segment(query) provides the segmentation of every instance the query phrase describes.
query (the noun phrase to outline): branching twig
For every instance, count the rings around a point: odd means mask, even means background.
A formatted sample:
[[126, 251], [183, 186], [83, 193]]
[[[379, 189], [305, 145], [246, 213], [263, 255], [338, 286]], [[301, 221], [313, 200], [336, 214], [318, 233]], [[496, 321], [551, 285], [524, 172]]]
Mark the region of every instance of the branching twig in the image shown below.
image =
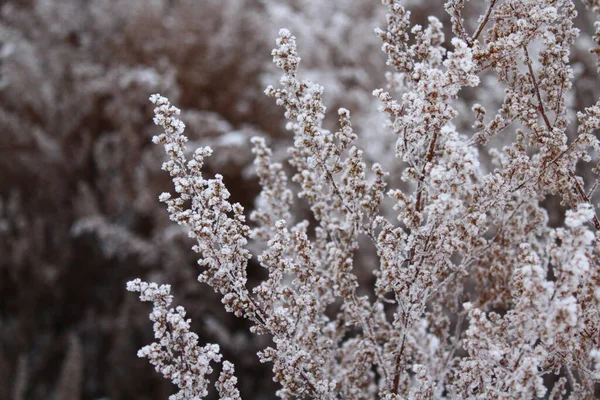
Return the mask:
[[476, 31], [473, 35], [471, 39], [471, 43], [478, 39], [479, 36], [488, 22], [493, 8], [497, 0], [491, 0], [483, 20], [479, 25]]

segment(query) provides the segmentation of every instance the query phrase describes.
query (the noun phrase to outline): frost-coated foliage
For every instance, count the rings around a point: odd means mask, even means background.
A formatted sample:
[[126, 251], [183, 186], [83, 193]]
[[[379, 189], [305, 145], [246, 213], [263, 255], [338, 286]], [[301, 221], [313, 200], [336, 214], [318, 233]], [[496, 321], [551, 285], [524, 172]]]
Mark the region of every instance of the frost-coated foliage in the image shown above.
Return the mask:
[[[598, 159], [599, 143], [594, 133], [600, 126], [600, 102], [573, 114], [569, 95], [575, 73], [571, 65], [571, 50], [579, 35], [574, 2], [568, 0], [490, 0], [471, 30], [462, 15], [470, 5], [460, 0], [447, 1], [445, 9], [451, 17], [453, 38], [448, 43], [442, 22], [432, 15], [425, 27], [411, 22], [411, 14], [400, 0], [387, 0], [387, 27], [376, 30], [391, 71], [386, 74], [387, 86], [372, 93], [397, 140], [388, 150], [399, 161], [394, 165], [366, 161], [347, 109], [338, 109], [339, 131], [325, 129], [324, 87], [303, 79], [295, 36], [281, 28], [272, 60], [283, 74], [277, 87], [269, 86], [265, 91], [283, 110], [293, 142], [287, 159], [295, 171], [289, 184], [285, 167], [276, 161], [264, 138], [252, 138], [256, 169], [262, 189], [248, 223], [242, 205], [232, 202], [222, 176], [204, 177], [201, 169], [213, 150], [201, 146], [189, 158], [179, 109], [159, 94], [149, 98], [156, 105], [154, 122], [164, 130], [153, 142], [163, 144], [169, 159], [162, 165], [172, 178], [175, 192], [161, 194], [171, 219], [189, 230], [202, 271], [198, 279], [221, 295], [224, 309], [250, 321], [252, 333], [271, 336], [272, 344], [257, 354], [261, 362], [271, 363], [280, 398], [349, 399], [425, 399], [438, 398], [523, 399], [531, 398], [578, 399], [592, 398], [600, 380], [600, 223], [592, 200], [598, 181], [578, 173], [577, 167]], [[204, 397], [211, 363], [222, 360], [216, 345], [199, 346], [181, 307], [172, 311], [169, 287], [134, 281], [127, 286], [155, 305], [152, 315], [157, 342], [139, 351], [182, 390], [172, 399]], [[223, 399], [239, 399], [232, 364], [224, 361], [216, 386]], [[487, 98], [475, 99], [469, 89], [479, 87], [484, 79], [504, 89], [502, 96], [490, 112], [481, 103], [494, 103]], [[543, 201], [556, 196], [567, 210], [560, 225], [552, 227]], [[248, 283], [249, 260], [255, 256], [269, 277], [252, 288]], [[311, 220], [294, 215], [296, 202], [310, 205]], [[461, 113], [473, 126], [459, 129], [455, 122]], [[589, 12], [599, 12], [600, 5], [588, 0]], [[594, 40], [600, 44], [599, 22]], [[368, 271], [372, 280], [358, 277]]]

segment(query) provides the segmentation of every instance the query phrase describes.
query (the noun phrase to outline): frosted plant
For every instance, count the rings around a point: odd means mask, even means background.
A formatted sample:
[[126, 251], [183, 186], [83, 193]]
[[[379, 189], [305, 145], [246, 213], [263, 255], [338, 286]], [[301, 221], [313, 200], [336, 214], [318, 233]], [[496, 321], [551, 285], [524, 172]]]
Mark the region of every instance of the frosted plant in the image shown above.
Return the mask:
[[[154, 283], [149, 284], [138, 279], [127, 283], [127, 290], [140, 293], [140, 300], [153, 302], [153, 310], [149, 317], [154, 323], [154, 329], [156, 342], [144, 347], [138, 352], [138, 356], [147, 358], [164, 377], [170, 380], [182, 390], [169, 398], [173, 400], [200, 398], [207, 396], [208, 382], [204, 377], [213, 371], [209, 363], [222, 361], [218, 345], [210, 344], [203, 347], [198, 347], [198, 336], [189, 330], [191, 321], [185, 319], [186, 312], [182, 307], [178, 307], [174, 310], [168, 308], [172, 301], [169, 284], [159, 286]], [[235, 380], [233, 366], [225, 360], [218, 384], [219, 392], [226, 398], [233, 400], [240, 398], [235, 385]]]
[[[567, 101], [573, 75], [569, 53], [579, 34], [574, 3], [568, 0], [491, 0], [471, 32], [463, 17], [465, 1], [447, 1], [454, 36], [447, 47], [442, 22], [430, 16], [427, 26], [414, 25], [400, 0], [388, 0], [387, 29], [376, 29], [392, 71], [386, 75], [389, 87], [372, 92], [397, 139], [394, 154], [403, 169], [387, 172], [377, 163], [367, 166], [347, 109], [338, 109], [339, 131], [324, 129], [323, 86], [300, 78], [296, 38], [286, 29], [281, 30], [272, 54], [275, 65], [283, 72], [278, 87], [269, 86], [265, 91], [283, 110], [294, 139], [288, 155], [299, 188], [296, 200], [282, 164], [275, 162], [264, 138], [252, 138], [256, 169], [262, 189], [248, 226], [242, 206], [231, 202], [221, 174], [209, 179], [202, 175], [202, 166], [213, 151], [205, 146], [186, 159], [184, 125], [167, 98], [154, 94], [155, 122], [165, 130], [153, 140], [163, 145], [169, 158], [162, 166], [172, 177], [175, 194], [160, 194], [172, 220], [188, 229], [204, 270], [198, 279], [220, 294], [226, 310], [252, 322], [251, 332], [271, 335], [273, 344], [257, 354], [261, 362], [272, 363], [278, 398], [355, 399], [506, 398], [591, 398], [600, 381], [600, 306], [599, 221], [592, 200], [597, 184], [578, 177], [576, 165], [597, 160], [600, 146], [593, 132], [600, 127], [599, 104], [577, 113], [578, 127], [572, 130]], [[135, 280], [127, 286], [155, 305], [151, 317], [158, 342], [140, 350], [160, 371], [183, 390], [173, 398], [205, 397], [210, 364], [221, 359], [214, 344], [199, 348], [181, 307], [171, 311], [169, 288]], [[483, 76], [505, 87], [503, 101], [491, 117], [481, 104], [461, 95], [479, 85]], [[269, 277], [251, 290], [247, 286], [248, 239], [266, 242], [256, 258]], [[232, 364], [224, 362], [216, 386], [222, 398], [239, 398]], [[542, 201], [557, 195], [568, 209], [561, 227], [551, 228]], [[374, 250], [372, 288], [356, 275], [365, 267], [356, 260], [366, 240]], [[471, 102], [472, 131], [460, 131], [455, 123], [460, 102]], [[291, 210], [295, 201], [308, 202], [314, 221], [296, 221]], [[500, 134], [512, 138], [507, 146], [495, 148], [488, 143]], [[399, 174], [405, 186], [388, 188], [390, 174]], [[385, 198], [392, 201], [397, 222], [389, 219]], [[494, 163], [490, 169], [479, 161], [485, 151]]]

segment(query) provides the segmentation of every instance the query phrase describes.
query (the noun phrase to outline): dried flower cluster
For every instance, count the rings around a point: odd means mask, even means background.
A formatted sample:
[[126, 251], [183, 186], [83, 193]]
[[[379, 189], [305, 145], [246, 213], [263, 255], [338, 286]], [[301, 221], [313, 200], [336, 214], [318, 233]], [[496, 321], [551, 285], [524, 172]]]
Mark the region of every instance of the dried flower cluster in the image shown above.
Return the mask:
[[[272, 60], [283, 73], [277, 88], [270, 86], [265, 91], [283, 110], [294, 139], [288, 153], [295, 186], [288, 185], [286, 172], [261, 137], [252, 139], [256, 171], [263, 189], [247, 224], [243, 206], [232, 202], [221, 174], [207, 180], [201, 168], [213, 150], [202, 146], [186, 159], [184, 126], [175, 107], [164, 97], [154, 94], [155, 123], [164, 129], [153, 141], [163, 145], [169, 158], [162, 166], [172, 177], [174, 194], [162, 193], [171, 219], [188, 230], [203, 269], [199, 279], [220, 294], [226, 310], [249, 321], [255, 334], [269, 334], [273, 343], [258, 354], [260, 361], [272, 363], [278, 398], [353, 399], [429, 399], [433, 398], [520, 399], [534, 398], [591, 399], [600, 384], [600, 224], [592, 200], [599, 180], [581, 177], [577, 168], [598, 160], [600, 144], [594, 133], [600, 126], [600, 102], [574, 115], [568, 95], [575, 75], [569, 58], [578, 34], [575, 5], [571, 0], [490, 0], [475, 27], [465, 26], [465, 1], [451, 0], [446, 3], [454, 35], [448, 48], [441, 20], [429, 16], [427, 26], [410, 23], [411, 13], [397, 0], [388, 0], [387, 29], [377, 29], [390, 71], [386, 76], [388, 87], [372, 92], [396, 137], [394, 168], [367, 161], [357, 142], [361, 134], [353, 129], [348, 109], [338, 109], [339, 131], [325, 129], [324, 87], [300, 78], [296, 38], [286, 29], [280, 30]], [[199, 346], [181, 307], [172, 310], [169, 288], [135, 280], [127, 287], [155, 305], [151, 316], [157, 341], [139, 352], [182, 390], [173, 399], [205, 397], [211, 365], [222, 360], [216, 345]], [[493, 114], [467, 95], [469, 88], [480, 86], [484, 79], [505, 88]], [[222, 399], [240, 399], [232, 364], [224, 362], [216, 385]], [[263, 250], [256, 258], [269, 277], [253, 288], [248, 286], [249, 245], [261, 241]], [[551, 227], [544, 201], [556, 196], [567, 209], [560, 226]], [[297, 221], [293, 211], [295, 203], [308, 204], [313, 219]], [[460, 113], [470, 113], [472, 129], [459, 128], [454, 122]], [[373, 274], [371, 288], [357, 275], [365, 271]], [[490, 145], [502, 135], [505, 147]], [[596, 2], [586, 2], [592, 12], [599, 11]], [[373, 258], [358, 256], [372, 251]], [[492, 169], [482, 159], [491, 160]]]

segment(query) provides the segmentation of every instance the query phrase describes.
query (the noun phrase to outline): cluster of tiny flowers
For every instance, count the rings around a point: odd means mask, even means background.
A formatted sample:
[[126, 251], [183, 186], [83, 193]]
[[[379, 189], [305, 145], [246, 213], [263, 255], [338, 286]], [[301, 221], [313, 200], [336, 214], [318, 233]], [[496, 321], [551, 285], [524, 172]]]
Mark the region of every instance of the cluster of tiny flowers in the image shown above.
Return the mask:
[[[153, 310], [150, 314], [150, 320], [154, 322], [154, 330], [156, 342], [144, 347], [138, 351], [138, 356], [148, 358], [151, 364], [155, 366], [156, 370], [181, 389], [177, 394], [170, 396], [170, 400], [198, 399], [207, 396], [209, 381], [206, 377], [214, 371], [209, 363], [222, 361], [219, 346], [215, 344], [208, 344], [202, 347], [198, 345], [198, 336], [190, 330], [190, 320], [185, 318], [186, 313], [183, 307], [169, 308], [172, 302], [169, 285], [158, 285], [154, 283], [148, 283], [137, 279], [127, 283], [127, 290], [140, 293], [140, 301], [153, 303]], [[222, 398], [230, 400], [240, 399], [236, 386], [236, 379], [233, 375], [233, 366], [225, 360], [217, 386]]]
[[[312, 223], [293, 219], [294, 195], [282, 164], [275, 162], [264, 138], [252, 138], [254, 163], [262, 189], [250, 218], [253, 228], [246, 225], [243, 207], [229, 202], [229, 194], [220, 175], [205, 180], [200, 170], [211, 149], [197, 149], [191, 161], [186, 160], [184, 126], [166, 98], [154, 94], [155, 122], [165, 130], [153, 140], [163, 145], [169, 158], [162, 166], [171, 175], [177, 196], [161, 194], [172, 220], [188, 228], [204, 269], [199, 279], [221, 294], [226, 310], [251, 321], [253, 333], [271, 335], [274, 344], [258, 353], [260, 361], [272, 363], [278, 398], [353, 399], [521, 399], [545, 397], [570, 400], [590, 398], [600, 383], [600, 224], [592, 201], [599, 179], [589, 183], [576, 173], [578, 163], [597, 159], [600, 145], [593, 132], [600, 128], [600, 102], [577, 114], [578, 128], [572, 129], [568, 93], [574, 74], [570, 64], [570, 51], [580, 32], [573, 23], [577, 13], [571, 0], [490, 0], [471, 34], [462, 18], [467, 6], [463, 0], [447, 1], [454, 36], [447, 47], [441, 21], [429, 16], [427, 27], [410, 24], [410, 12], [397, 0], [383, 0], [388, 7], [387, 28], [376, 30], [392, 71], [386, 74], [388, 88], [372, 92], [397, 139], [394, 150], [402, 185], [388, 189], [388, 174], [381, 165], [365, 160], [347, 108], [338, 109], [339, 131], [324, 128], [326, 109], [321, 85], [299, 78], [300, 61], [294, 35], [282, 28], [271, 56], [282, 74], [278, 87], [269, 86], [265, 91], [283, 110], [294, 139], [288, 155], [299, 189], [296, 196], [311, 207]], [[219, 361], [218, 349], [208, 346], [200, 350], [181, 309], [169, 310], [170, 288], [134, 281], [127, 286], [155, 306], [152, 316], [158, 341], [139, 352], [182, 389], [178, 398], [204, 397], [211, 361]], [[493, 77], [504, 89], [498, 111], [489, 117], [485, 106], [460, 95], [481, 85], [484, 77]], [[262, 253], [255, 256], [269, 277], [250, 291], [247, 286], [248, 240], [263, 241]], [[222, 398], [239, 399], [232, 365], [225, 361], [216, 386]], [[561, 227], [550, 227], [548, 210], [540, 204], [555, 195], [567, 210]], [[472, 131], [460, 126], [454, 119], [471, 109]], [[485, 145], [504, 135], [515, 139], [502, 148]], [[598, 2], [586, 1], [591, 11], [599, 12]], [[372, 274], [370, 288], [360, 274]], [[372, 258], [357, 255], [371, 251]]]

